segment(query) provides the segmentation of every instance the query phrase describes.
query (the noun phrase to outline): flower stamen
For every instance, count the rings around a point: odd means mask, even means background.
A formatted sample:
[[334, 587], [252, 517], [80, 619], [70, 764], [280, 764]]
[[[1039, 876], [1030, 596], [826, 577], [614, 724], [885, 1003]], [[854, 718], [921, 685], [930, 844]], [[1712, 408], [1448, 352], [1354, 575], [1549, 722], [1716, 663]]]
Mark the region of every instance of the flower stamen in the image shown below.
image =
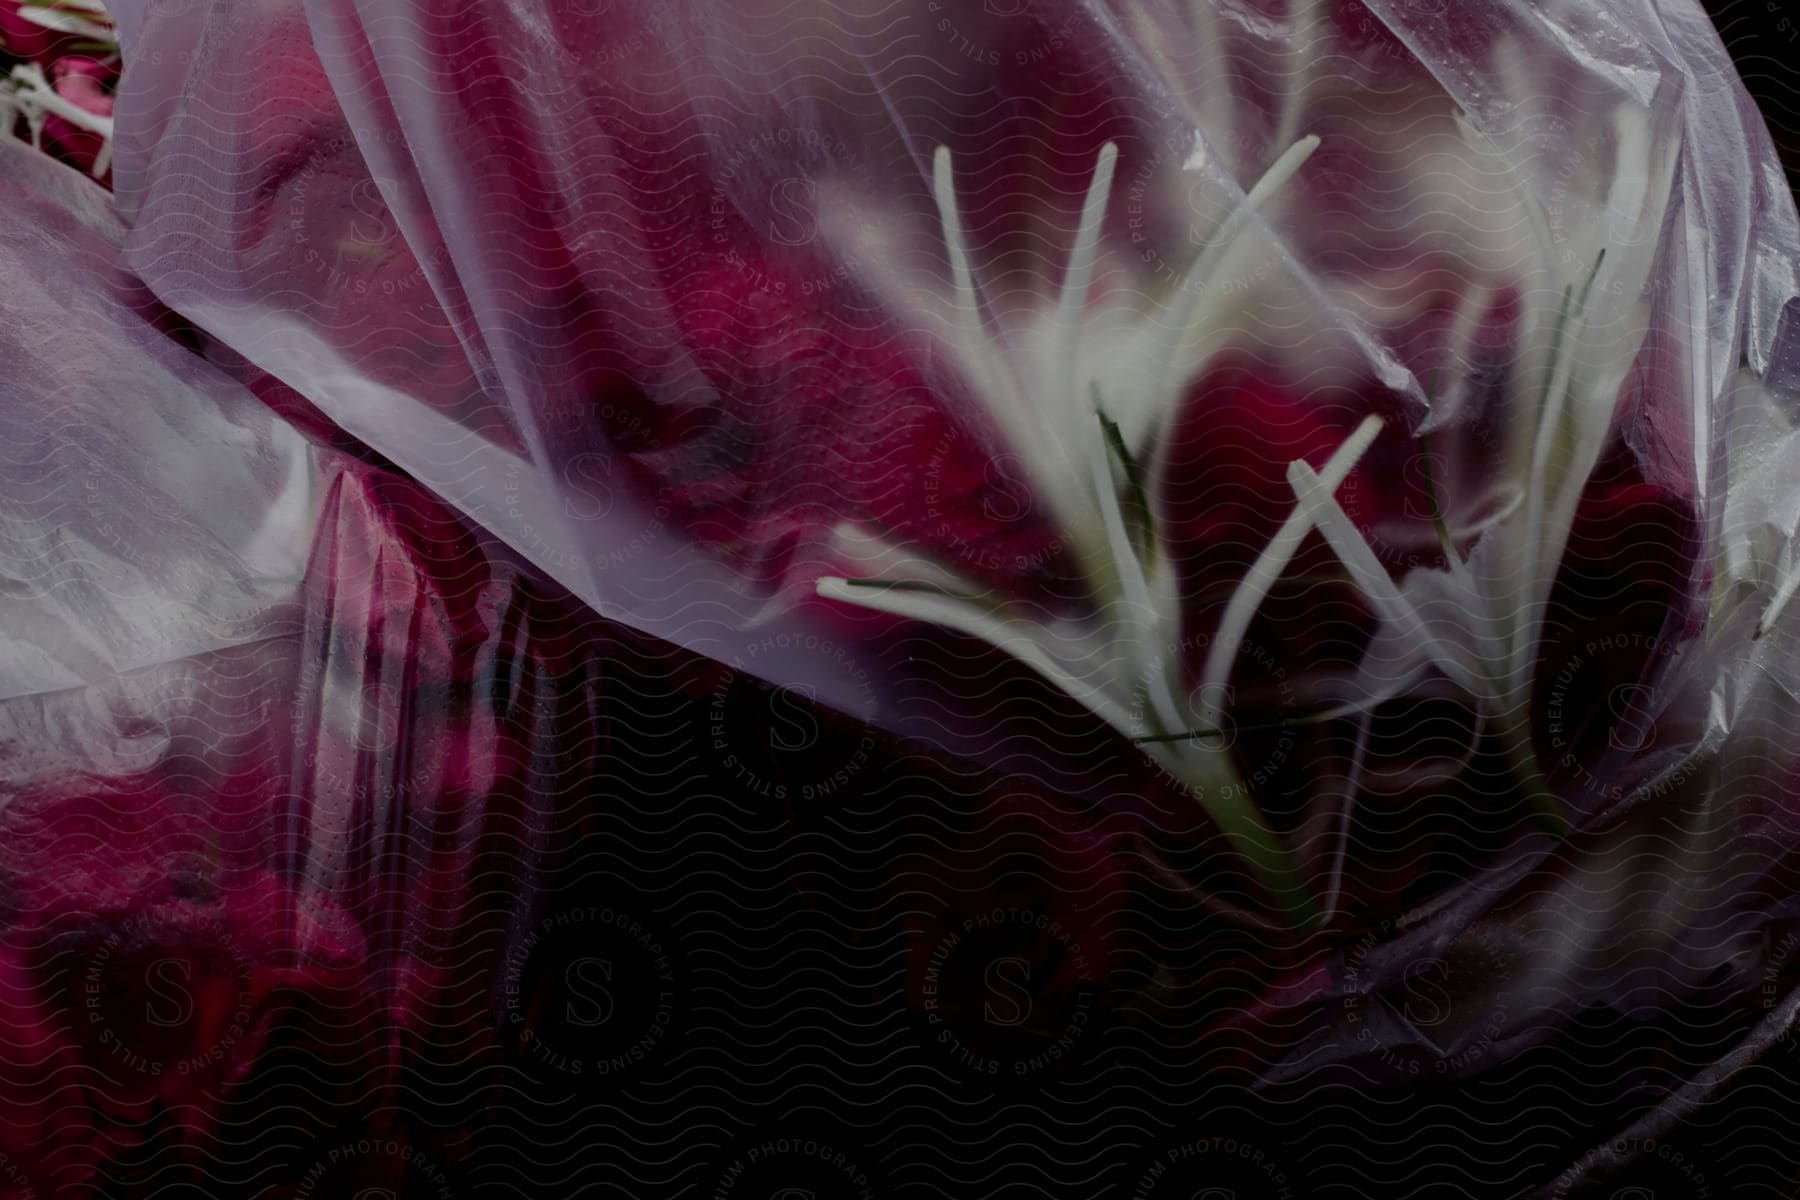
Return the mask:
[[[1275, 583], [1280, 579], [1314, 525], [1304, 508], [1295, 508], [1267, 544], [1230, 599], [1213, 639], [1204, 665], [1200, 693], [1207, 698], [1221, 695], [1237, 655], [1255, 615]], [[1341, 485], [1376, 438], [1383, 424], [1381, 417], [1370, 414], [1330, 457], [1318, 477], [1331, 493]], [[1216, 724], [1220, 717], [1216, 701], [1208, 700], [1201, 709], [1202, 725]]]

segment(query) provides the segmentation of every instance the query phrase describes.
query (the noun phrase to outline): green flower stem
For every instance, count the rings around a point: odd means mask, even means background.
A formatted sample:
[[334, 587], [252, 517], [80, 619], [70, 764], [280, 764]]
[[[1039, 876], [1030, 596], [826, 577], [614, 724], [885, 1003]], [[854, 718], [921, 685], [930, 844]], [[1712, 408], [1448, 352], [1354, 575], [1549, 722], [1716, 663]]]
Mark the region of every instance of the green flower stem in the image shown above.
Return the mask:
[[1255, 879], [1268, 893], [1275, 907], [1287, 915], [1294, 928], [1306, 928], [1319, 923], [1322, 913], [1281, 836], [1269, 827], [1225, 751], [1202, 748], [1197, 752], [1181, 741], [1147, 740], [1139, 745], [1191, 794], [1224, 833], [1232, 849], [1248, 864]]

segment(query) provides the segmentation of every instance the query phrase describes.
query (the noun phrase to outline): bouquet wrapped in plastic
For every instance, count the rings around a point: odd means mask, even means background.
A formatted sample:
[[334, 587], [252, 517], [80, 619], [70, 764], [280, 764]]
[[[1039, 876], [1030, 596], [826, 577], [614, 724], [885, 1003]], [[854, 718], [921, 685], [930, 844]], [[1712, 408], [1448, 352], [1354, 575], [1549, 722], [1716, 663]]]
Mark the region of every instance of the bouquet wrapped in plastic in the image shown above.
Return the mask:
[[480, 1061], [466, 1030], [484, 1014], [499, 967], [520, 944], [508, 923], [530, 923], [558, 857], [535, 828], [574, 807], [558, 774], [596, 754], [599, 656], [631, 669], [577, 608], [533, 587], [411, 480], [302, 433], [264, 402], [305, 407], [265, 378], [255, 392], [177, 337], [180, 325], [116, 264], [122, 233], [101, 190], [18, 143], [2, 145], [7, 217], [0, 232], [7, 296], [3, 575], [5, 627], [0, 974], [7, 1029], [0, 1061], [0, 1195], [129, 1194], [181, 1165], [225, 1195], [325, 1195], [353, 1181], [407, 1188], [454, 1169], [454, 1151], [409, 1134], [416, 1112], [388, 1119], [388, 1140], [408, 1139], [409, 1155], [336, 1153], [337, 1140], [429, 1063]]
[[[1356, 796], [1465, 782], [1552, 832], [1581, 824], [1732, 729], [1716, 702], [1785, 604], [1782, 515], [1731, 442], [1786, 413], [1769, 373], [1784, 359], [1791, 214], [1703, 17], [1684, 5], [1486, 6], [1448, 26], [1420, 6], [1072, 4], [953, 18], [930, 6], [739, 6], [716, 20], [681, 5], [548, 6], [535, 24], [500, 8], [440, 21], [428, 5], [377, 21], [354, 4], [294, 6], [216, 22], [125, 12], [148, 66], [126, 84], [137, 114], [120, 132], [129, 261], [165, 301], [292, 386], [605, 612], [718, 657], [746, 661], [767, 637], [813, 637], [827, 653], [760, 654], [754, 670], [908, 734], [942, 731], [923, 684], [877, 656], [903, 630], [929, 623], [1015, 658], [1187, 782], [1284, 906], [1332, 908], [1299, 861], [1348, 831]], [[1276, 835], [1227, 740], [1305, 721], [1357, 727], [1353, 754], [1315, 800], [1336, 811]], [[1428, 716], [1435, 734], [1392, 762], [1381, 730]]]
[[[886, 738], [1081, 813], [1070, 875], [1109, 895], [1114, 873], [1154, 894], [1128, 938], [1118, 898], [1063, 914], [1054, 964], [1029, 973], [1061, 1020], [1102, 988], [1124, 1043], [1220, 1070], [1273, 1112], [1324, 1111], [1333, 1085], [1454, 1089], [1549, 1070], [1566, 1092], [1616, 1083], [1619, 1111], [1562, 1132], [1508, 1184], [1576, 1191], [1617, 1170], [1778, 1042], [1798, 1005], [1781, 950], [1793, 856], [1796, 533], [1797, 221], [1765, 134], [1704, 16], [1687, 0], [1447, 6], [1416, 2], [646, 3], [217, 3], [116, 4], [126, 60], [113, 153], [123, 270], [206, 335], [214, 359], [353, 454], [361, 443], [436, 495], [486, 563], [520, 559], [606, 619], [776, 686], [766, 740], [715, 720], [702, 751], [733, 789], [819, 812], [877, 785]], [[1106, 1037], [994, 1039], [991, 1005], [952, 1010], [939, 987], [961, 918], [944, 862], [923, 869], [941, 908], [906, 954], [906, 1005], [975, 1061], [1029, 1077], [1039, 1061], [1129, 1059]], [[1731, 1039], [1696, 1062], [1583, 1065], [1572, 1047], [1706, 1008]], [[447, 749], [467, 785], [396, 783], [395, 805], [434, 796], [448, 823], [491, 812], [500, 772]], [[543, 734], [573, 780], [605, 771], [612, 749], [585, 754], [578, 684], [554, 683], [572, 730]], [[397, 638], [371, 721], [415, 693], [417, 616]], [[229, 510], [257, 555], [293, 523], [275, 492]], [[782, 721], [828, 709], [869, 725], [827, 754]], [[16, 669], [71, 681], [92, 615]], [[808, 751], [777, 780], [757, 755], [784, 745]], [[1125, 983], [1099, 965], [1135, 936]]]

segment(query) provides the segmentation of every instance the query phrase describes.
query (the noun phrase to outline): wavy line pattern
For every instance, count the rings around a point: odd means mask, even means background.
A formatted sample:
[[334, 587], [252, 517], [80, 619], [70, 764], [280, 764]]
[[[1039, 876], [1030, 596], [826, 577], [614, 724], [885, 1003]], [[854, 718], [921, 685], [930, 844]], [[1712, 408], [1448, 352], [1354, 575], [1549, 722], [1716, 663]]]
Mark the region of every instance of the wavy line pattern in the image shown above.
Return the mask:
[[[0, 152], [0, 364], [0, 1197], [913, 1197], [1794, 1196], [1795, 1133], [1797, 629], [1773, 602], [1791, 562], [1794, 215], [1716, 39], [1686, 0], [1578, 5], [1131, 0], [763, 0], [205, 4], [124, 2], [115, 198], [12, 145]], [[1167, 432], [1167, 524], [1190, 637], [1162, 650], [1203, 673], [1206, 635], [1296, 504], [1290, 462], [1318, 466], [1371, 411], [1389, 424], [1335, 498], [1374, 565], [1357, 573], [1316, 529], [1302, 540], [1248, 627], [1203, 745], [1229, 759], [1328, 914], [1304, 930], [1277, 916], [1207, 810], [1084, 703], [976, 638], [809, 600], [846, 520], [945, 571], [1064, 617], [1085, 601], [1079, 556], [1026, 464], [1000, 443], [958, 346], [957, 273], [931, 183], [935, 148], [949, 146], [980, 336], [1027, 362], [1063, 348], [1031, 324], [1068, 271], [1101, 146], [1119, 150], [1094, 292], [1118, 300], [1178, 278], [1270, 161], [1308, 133], [1321, 147], [1215, 280], [1199, 370]], [[1506, 591], [1510, 561], [1483, 578], [1499, 614], [1543, 613], [1515, 729], [1391, 632], [1374, 581], [1444, 578], [1531, 502], [1507, 484], [1535, 429], [1521, 403], [1563, 279], [1534, 256], [1600, 228], [1632, 144], [1621, 104], [1681, 146], [1670, 219], [1604, 230], [1654, 266], [1644, 315], [1591, 329], [1582, 368], [1626, 346], [1592, 434], [1551, 469], [1569, 504], [1537, 597]], [[1748, 36], [1749, 3], [1714, 14], [1789, 150], [1780, 43]], [[1433, 639], [1470, 627], [1466, 593], [1406, 591]], [[1521, 744], [1573, 830], [1553, 836], [1520, 779]]]

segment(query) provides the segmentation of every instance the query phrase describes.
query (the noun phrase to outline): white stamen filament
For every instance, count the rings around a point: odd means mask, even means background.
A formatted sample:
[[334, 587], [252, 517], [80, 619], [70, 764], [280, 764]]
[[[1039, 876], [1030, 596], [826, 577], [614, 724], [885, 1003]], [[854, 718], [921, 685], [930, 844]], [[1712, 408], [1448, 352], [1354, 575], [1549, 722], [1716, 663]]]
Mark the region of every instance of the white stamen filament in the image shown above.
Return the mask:
[[947, 253], [951, 264], [955, 289], [955, 304], [960, 313], [977, 315], [980, 311], [970, 266], [966, 255], [956, 200], [950, 153], [947, 146], [939, 146], [934, 155], [934, 195], [945, 237]]
[[[964, 598], [915, 592], [889, 591], [860, 585], [842, 577], [821, 577], [815, 586], [819, 595], [900, 616], [936, 624], [970, 635], [1014, 657], [1075, 698], [1115, 728], [1124, 731], [1134, 727], [1130, 712], [1100, 688], [1069, 670], [1063, 662], [1069, 659], [1095, 664], [1103, 661], [1092, 644], [1081, 637], [1059, 638], [1044, 624], [1000, 615], [998, 610], [986, 611]], [[1074, 654], [1051, 654], [1047, 646], [1074, 643]]]
[[1179, 351], [1203, 310], [1201, 303], [1208, 289], [1206, 285], [1218, 272], [1220, 261], [1235, 246], [1244, 227], [1265, 203], [1298, 171], [1321, 143], [1317, 135], [1309, 135], [1293, 144], [1274, 162], [1246, 194], [1245, 199], [1230, 212], [1196, 258], [1183, 273], [1173, 295], [1177, 299], [1186, 298], [1170, 315], [1175, 317], [1160, 330], [1154, 359], [1164, 367], [1155, 384], [1159, 392], [1175, 387], [1179, 381], [1170, 378], [1179, 361]]
[[117, 32], [108, 22], [109, 18], [103, 6], [78, 0], [55, 0], [54, 4], [40, 3], [26, 3], [18, 6], [17, 13], [20, 18], [54, 31], [77, 35], [98, 43], [116, 48]]
[[1302, 509], [1321, 532], [1360, 588], [1381, 612], [1384, 619], [1420, 645], [1452, 681], [1479, 696], [1485, 693], [1466, 666], [1443, 645], [1396, 585], [1319, 476], [1301, 459], [1289, 465], [1288, 478]]
[[[1024, 606], [986, 597], [982, 587], [869, 538], [852, 546], [856, 559], [883, 567], [881, 577], [860, 582], [832, 576], [817, 581], [819, 595], [953, 629], [980, 639], [1021, 661], [1129, 737], [1163, 737], [1191, 730], [1191, 698], [1180, 700], [1181, 664], [1171, 650], [1180, 636], [1180, 601], [1170, 558], [1154, 544], [1155, 531], [1130, 525], [1120, 497], [1125, 487], [1139, 489], [1132, 444], [1161, 426], [1185, 394], [1183, 364], [1175, 360], [1204, 290], [1193, 286], [1205, 271], [1230, 258], [1231, 243], [1319, 143], [1311, 136], [1288, 148], [1236, 206], [1174, 289], [1148, 307], [1114, 304], [1090, 313], [1090, 298], [1119, 151], [1109, 142], [1098, 155], [1054, 307], [1024, 341], [1038, 357], [1020, 365], [989, 329], [959, 212], [950, 151], [940, 146], [933, 155], [933, 189], [945, 243], [960, 351], [973, 385], [1069, 540], [1094, 602], [1094, 613], [1078, 620], [1033, 615]], [[1223, 750], [1180, 737], [1147, 744], [1144, 750], [1193, 791], [1285, 907], [1309, 914], [1312, 905], [1278, 838], [1265, 827]], [[1122, 355], [1147, 363], [1150, 386], [1107, 397], [1099, 374]], [[1340, 480], [1380, 427], [1374, 418], [1352, 436], [1331, 473]], [[1089, 408], [1089, 398], [1121, 408], [1119, 414]], [[1141, 550], [1133, 538], [1147, 535], [1152, 541]]]
[[24, 115], [30, 127], [34, 147], [41, 149], [41, 136], [45, 117], [54, 115], [85, 131], [99, 135], [103, 140], [92, 168], [93, 177], [99, 178], [105, 174], [111, 158], [114, 124], [113, 118], [89, 112], [58, 93], [36, 63], [16, 65], [5, 83], [10, 86], [6, 99]]
[[[1610, 116], [1617, 150], [1604, 196], [1554, 211], [1544, 206], [1533, 142], [1504, 129], [1489, 137], [1457, 114], [1469, 161], [1493, 165], [1489, 180], [1514, 201], [1493, 233], [1528, 234], [1523, 263], [1496, 240], [1494, 272], [1475, 271], [1448, 335], [1451, 346], [1473, 351], [1503, 277], [1527, 300], [1518, 337], [1521, 353], [1509, 376], [1524, 386], [1506, 399], [1516, 421], [1499, 477], [1476, 496], [1432, 462], [1433, 537], [1445, 563], [1415, 566], [1402, 587], [1335, 495], [1380, 434], [1382, 418], [1368, 415], [1317, 470], [1301, 459], [1287, 466], [1296, 503], [1229, 596], [1193, 689], [1175, 652], [1184, 617], [1173, 565], [1152, 518], [1169, 468], [1169, 424], [1203, 362], [1231, 330], [1240, 289], [1225, 289], [1271, 242], [1257, 218], [1321, 144], [1315, 135], [1292, 141], [1223, 217], [1172, 282], [1122, 303], [1118, 292], [1089, 297], [1108, 260], [1104, 226], [1120, 154], [1110, 142], [1097, 155], [1058, 290], [1016, 327], [1011, 314], [987, 314], [958, 206], [949, 150], [934, 151], [933, 178], [966, 377], [1064, 535], [1093, 603], [1081, 617], [1054, 617], [1021, 601], [986, 598], [980, 586], [901, 554], [883, 559], [914, 588], [820, 580], [820, 594], [955, 629], [993, 644], [1079, 699], [1188, 785], [1275, 893], [1311, 904], [1287, 853], [1243, 792], [1231, 754], [1204, 738], [1224, 726], [1233, 666], [1256, 617], [1314, 529], [1379, 616], [1382, 664], [1367, 660], [1354, 700], [1303, 721], [1365, 717], [1381, 701], [1437, 673], [1473, 697], [1486, 731], [1543, 814], [1567, 828], [1533, 748], [1527, 712], [1545, 609], [1577, 505], [1611, 426], [1617, 388], [1640, 346], [1638, 312], [1674, 177], [1675, 157], [1642, 107], [1623, 101]], [[1362, 721], [1338, 827], [1344, 840], [1328, 865], [1328, 909], [1338, 908], [1368, 725]], [[1440, 405], [1434, 380], [1421, 437], [1467, 425], [1469, 382], [1453, 380]], [[1305, 65], [1273, 115], [1278, 146], [1303, 126]], [[1509, 94], [1531, 95], [1532, 64], [1512, 45], [1496, 48]], [[1775, 622], [1800, 588], [1800, 570], [1785, 563], [1758, 630]], [[1231, 88], [1210, 79], [1185, 97], [1214, 115], [1230, 102]], [[1318, 0], [1297, 0], [1290, 19], [1311, 28], [1324, 19]], [[1402, 388], [1407, 366], [1375, 355], [1383, 383]], [[1373, 355], [1383, 347], [1351, 323], [1355, 343]], [[1156, 37], [1144, 38], [1145, 55], [1166, 64]], [[1211, 4], [1191, 5], [1196, 21], [1216, 20]], [[1200, 130], [1231, 130], [1237, 123], [1204, 120]], [[1560, 319], [1541, 299], [1565, 297]], [[1576, 263], [1568, 245], [1592, 245]], [[1302, 290], [1319, 283], [1301, 270]]]
[[[1203, 697], [1199, 725], [1211, 727], [1220, 719], [1219, 704], [1213, 698], [1222, 694], [1238, 650], [1260, 606], [1300, 548], [1314, 524], [1302, 506], [1293, 510], [1264, 548], [1231, 597], [1209, 647], [1198, 694]], [[1368, 415], [1328, 459], [1319, 477], [1326, 488], [1335, 493], [1376, 438], [1383, 424], [1379, 416]]]
[[1085, 201], [1076, 240], [1066, 270], [1055, 321], [1062, 347], [1065, 378], [1073, 379], [1083, 319], [1098, 249], [1100, 233], [1108, 202], [1118, 153], [1116, 145], [1109, 141], [1100, 150]]
[[1163, 732], [1181, 728], [1184, 723], [1169, 683], [1170, 664], [1158, 660], [1159, 636], [1180, 623], [1173, 582], [1167, 578], [1166, 556], [1162, 561], [1156, 586], [1152, 584], [1125, 528], [1105, 434], [1089, 439], [1090, 462], [1104, 525], [1123, 597], [1109, 602], [1108, 623], [1113, 626], [1116, 649], [1123, 654], [1128, 675], [1141, 681]]
[[974, 381], [983, 396], [999, 396], [1009, 411], [999, 415], [1009, 420], [1017, 420], [1019, 415], [1011, 411], [1016, 401], [1008, 380], [994, 378], [987, 350], [983, 311], [968, 258], [956, 200], [952, 163], [947, 146], [939, 146], [934, 155], [934, 194], [953, 278], [953, 302], [963, 343], [960, 347], [964, 364], [975, 377]]

